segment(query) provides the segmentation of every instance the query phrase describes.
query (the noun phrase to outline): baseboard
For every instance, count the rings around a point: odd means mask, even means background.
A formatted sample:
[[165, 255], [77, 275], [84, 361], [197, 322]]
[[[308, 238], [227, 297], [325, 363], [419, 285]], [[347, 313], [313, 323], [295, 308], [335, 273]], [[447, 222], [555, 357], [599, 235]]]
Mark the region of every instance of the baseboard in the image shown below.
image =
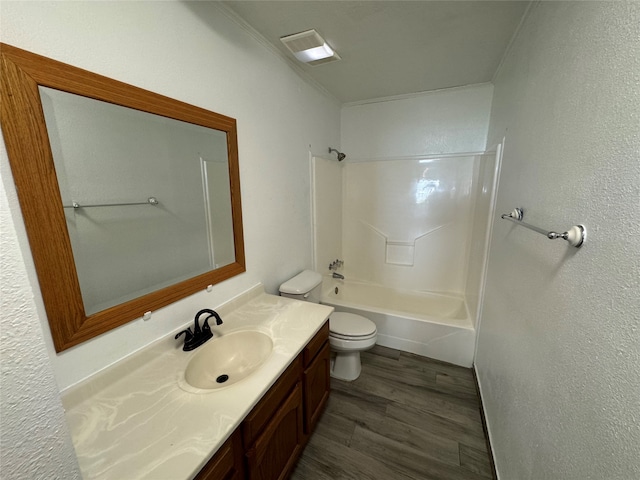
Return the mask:
[[483, 429], [485, 437], [486, 446], [489, 456], [490, 463], [492, 474], [494, 480], [498, 480], [497, 472], [495, 464], [494, 457], [485, 415], [483, 401], [476, 371], [475, 363], [472, 369], [474, 381], [478, 398], [479, 398], [479, 405]]

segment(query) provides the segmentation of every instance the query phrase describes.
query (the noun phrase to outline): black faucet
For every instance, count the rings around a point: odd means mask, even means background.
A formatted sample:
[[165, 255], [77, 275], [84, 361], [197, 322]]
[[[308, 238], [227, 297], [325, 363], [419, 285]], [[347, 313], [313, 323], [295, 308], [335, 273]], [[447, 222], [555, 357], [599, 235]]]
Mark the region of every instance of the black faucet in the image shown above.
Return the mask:
[[[213, 335], [213, 334], [207, 320], [213, 316], [216, 320], [216, 325], [221, 325], [223, 322], [219, 315], [214, 310], [208, 309], [202, 309], [195, 315], [195, 323], [193, 332], [188, 328], [176, 334], [175, 338], [178, 339], [183, 334], [185, 334], [185, 339], [183, 349], [185, 351], [191, 351], [208, 341]], [[199, 317], [205, 313], [209, 314], [205, 319], [201, 329], [199, 323]]]

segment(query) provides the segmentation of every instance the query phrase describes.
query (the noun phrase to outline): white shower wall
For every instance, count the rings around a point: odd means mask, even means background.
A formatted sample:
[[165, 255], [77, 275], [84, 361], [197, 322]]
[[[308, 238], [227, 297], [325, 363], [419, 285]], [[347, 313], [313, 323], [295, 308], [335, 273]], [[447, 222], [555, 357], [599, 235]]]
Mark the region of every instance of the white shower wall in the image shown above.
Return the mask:
[[[440, 292], [468, 297], [471, 320], [475, 323], [484, 269], [488, 223], [496, 162], [495, 152], [485, 154], [493, 89], [492, 85], [482, 84], [343, 106], [341, 117], [342, 148], [348, 158], [338, 166], [342, 173], [342, 241], [340, 258], [345, 260], [343, 273], [349, 277], [400, 289]], [[316, 232], [330, 230], [317, 224]]]
[[469, 241], [470, 247], [467, 265], [465, 292], [465, 297], [470, 316], [476, 328], [478, 328], [477, 320], [480, 315], [481, 300], [484, 287], [484, 280], [488, 255], [490, 227], [494, 217], [495, 187], [497, 183], [497, 177], [502, 149], [501, 143], [490, 151], [477, 157], [474, 168], [474, 182], [472, 192], [472, 198], [474, 210]]
[[343, 244], [343, 255], [345, 259], [345, 272], [352, 278], [399, 289], [459, 294], [464, 295], [471, 229], [473, 222], [473, 204], [472, 191], [475, 156], [363, 162], [344, 165]]

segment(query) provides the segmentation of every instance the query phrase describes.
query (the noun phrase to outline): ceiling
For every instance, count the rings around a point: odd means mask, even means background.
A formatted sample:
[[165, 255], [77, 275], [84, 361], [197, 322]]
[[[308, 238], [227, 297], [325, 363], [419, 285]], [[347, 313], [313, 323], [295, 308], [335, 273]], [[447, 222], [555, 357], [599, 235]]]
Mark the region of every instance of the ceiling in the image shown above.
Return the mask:
[[[491, 81], [528, 5], [528, 1], [320, 1], [263, 1], [232, 1], [224, 2], [233, 12], [257, 31], [272, 45], [297, 64], [305, 73], [343, 103], [348, 103]], [[297, 62], [279, 39], [284, 36], [315, 28], [342, 58], [340, 61], [311, 66]]]

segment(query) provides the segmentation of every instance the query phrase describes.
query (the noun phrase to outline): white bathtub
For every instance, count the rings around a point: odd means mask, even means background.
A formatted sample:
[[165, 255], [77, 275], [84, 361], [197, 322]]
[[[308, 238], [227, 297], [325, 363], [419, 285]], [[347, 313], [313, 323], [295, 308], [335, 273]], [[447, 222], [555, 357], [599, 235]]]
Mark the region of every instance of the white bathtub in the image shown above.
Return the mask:
[[376, 324], [378, 332], [377, 344], [448, 362], [465, 367], [472, 367], [475, 344], [475, 330], [469, 316], [464, 298], [460, 297], [420, 292], [401, 291], [378, 285], [355, 281], [334, 279], [330, 276], [323, 277], [321, 303], [334, 306], [337, 311], [359, 314], [370, 319]]

